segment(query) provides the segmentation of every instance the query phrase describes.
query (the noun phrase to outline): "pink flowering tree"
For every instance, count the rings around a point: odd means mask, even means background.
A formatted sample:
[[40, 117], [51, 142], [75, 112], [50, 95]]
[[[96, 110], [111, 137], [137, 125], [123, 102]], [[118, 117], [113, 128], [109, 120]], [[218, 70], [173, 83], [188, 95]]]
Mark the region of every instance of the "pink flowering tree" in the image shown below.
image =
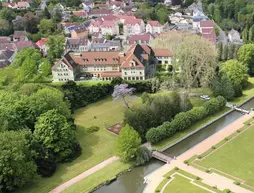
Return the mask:
[[127, 96], [131, 96], [135, 90], [135, 88], [128, 88], [128, 84], [119, 84], [121, 85], [117, 85], [114, 87], [114, 91], [112, 95], [112, 96], [115, 102], [116, 101], [120, 99], [122, 99], [127, 108], [130, 108], [129, 105], [128, 101], [126, 99]]

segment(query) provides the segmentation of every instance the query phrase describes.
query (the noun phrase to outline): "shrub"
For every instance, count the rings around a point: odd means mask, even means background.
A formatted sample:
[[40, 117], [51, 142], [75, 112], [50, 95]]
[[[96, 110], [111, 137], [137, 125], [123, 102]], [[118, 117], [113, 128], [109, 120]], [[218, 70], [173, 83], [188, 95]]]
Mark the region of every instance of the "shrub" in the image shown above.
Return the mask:
[[219, 105], [216, 99], [214, 98], [204, 104], [205, 112], [206, 110], [207, 115], [211, 115], [215, 113], [219, 108]]
[[240, 130], [238, 128], [237, 133], [240, 133], [242, 131]]
[[100, 130], [101, 129], [97, 126], [92, 126], [88, 128], [87, 127], [87, 132], [90, 133], [96, 132]]
[[146, 140], [152, 143], [153, 144], [158, 142], [165, 138], [166, 135], [167, 137], [167, 131], [165, 127], [163, 126], [165, 125], [163, 125], [159, 126], [160, 127], [150, 129], [146, 134]]
[[191, 121], [189, 115], [188, 117], [188, 113], [182, 112], [178, 114], [177, 114], [171, 123], [171, 127], [175, 130], [177, 131], [181, 131], [189, 127], [190, 125], [191, 127]]
[[210, 173], [210, 170], [208, 169], [207, 168], [205, 172], [207, 173]]
[[200, 180], [200, 176], [199, 178], [197, 175], [196, 180]]
[[231, 193], [231, 190], [229, 189], [225, 189], [224, 192], [227, 193]]
[[177, 167], [174, 168], [176, 171], [180, 169]]
[[194, 123], [202, 119], [206, 116], [206, 112], [204, 107], [195, 107], [193, 108], [187, 112], [186, 112], [188, 115], [192, 123]]
[[234, 184], [238, 185], [242, 184], [238, 181], [235, 181]]
[[218, 101], [219, 107], [220, 109], [224, 107], [225, 106], [227, 101], [226, 100], [224, 97], [220, 96], [218, 96], [217, 98], [216, 96], [217, 103]]
[[187, 164], [190, 162], [187, 160], [185, 160], [184, 163]]
[[202, 156], [200, 155], [199, 154], [198, 159], [202, 159]]
[[227, 141], [229, 140], [227, 136], [224, 140]]
[[155, 191], [156, 193], [160, 193], [161, 190], [160, 189], [156, 189]]
[[212, 149], [216, 149], [216, 147], [214, 146], [212, 146]]
[[165, 178], [169, 179], [172, 177], [168, 176]]

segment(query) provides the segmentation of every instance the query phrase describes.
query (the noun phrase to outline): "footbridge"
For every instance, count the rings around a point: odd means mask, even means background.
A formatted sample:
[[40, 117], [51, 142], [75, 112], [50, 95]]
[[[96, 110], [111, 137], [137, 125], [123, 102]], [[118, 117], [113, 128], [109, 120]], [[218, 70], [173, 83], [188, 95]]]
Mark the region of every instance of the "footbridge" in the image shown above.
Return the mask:
[[237, 106], [237, 105], [230, 103], [229, 104], [227, 101], [226, 106], [240, 112], [244, 114], [249, 114], [250, 112], [250, 111], [243, 109], [242, 109], [238, 107]]
[[175, 159], [167, 155], [162, 152], [158, 151], [153, 151], [152, 153], [152, 157], [153, 157], [159, 160], [168, 164], [173, 160]]

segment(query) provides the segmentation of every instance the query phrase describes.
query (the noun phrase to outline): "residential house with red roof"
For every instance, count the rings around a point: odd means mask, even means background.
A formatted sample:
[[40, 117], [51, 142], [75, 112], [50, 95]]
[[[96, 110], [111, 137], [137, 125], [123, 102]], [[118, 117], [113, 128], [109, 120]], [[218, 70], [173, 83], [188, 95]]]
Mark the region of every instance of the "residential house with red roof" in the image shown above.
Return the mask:
[[216, 35], [214, 27], [214, 23], [213, 20], [203, 20], [205, 21], [200, 21], [199, 26], [198, 24], [198, 29], [201, 34], [201, 36], [209, 41], [215, 45], [216, 45]]
[[153, 49], [155, 58], [156, 58], [158, 66], [159, 65], [166, 65], [166, 69], [171, 72], [173, 69], [172, 64], [172, 60], [173, 54], [167, 49]]
[[43, 54], [45, 57], [47, 54], [47, 52], [48, 48], [46, 44], [46, 43], [48, 39], [49, 38], [42, 38], [36, 42], [36, 44]]
[[72, 11], [73, 15], [74, 15], [80, 18], [87, 18], [88, 17], [88, 13], [84, 11]]
[[66, 42], [65, 51], [68, 52], [72, 51], [77, 53], [86, 52], [84, 51], [89, 51], [91, 47], [91, 42], [86, 38], [68, 38]]
[[89, 17], [94, 18], [96, 18], [109, 15], [112, 13], [112, 10], [106, 9], [94, 9], [89, 12]]
[[14, 31], [13, 38], [13, 40], [14, 42], [19, 41], [28, 41], [28, 38], [26, 36], [26, 32], [24, 31]]
[[88, 36], [88, 29], [85, 27], [82, 27], [75, 29], [71, 31], [71, 38], [87, 38]]
[[97, 20], [93, 21], [89, 24], [88, 28], [90, 34], [91, 32], [91, 34], [100, 32], [101, 21]]
[[104, 52], [82, 52], [81, 54], [69, 53], [65, 54], [52, 68], [53, 80], [55, 82], [64, 82], [70, 80], [76, 80], [77, 75], [83, 74], [82, 76], [104, 80], [111, 80], [115, 77], [121, 77], [126, 80], [143, 80], [150, 77], [154, 76], [156, 69], [156, 62], [154, 59], [153, 50], [149, 46], [133, 45], [125, 53], [112, 51]]
[[152, 34], [157, 33], [159, 34], [163, 32], [163, 25], [161, 24], [157, 21], [148, 21], [146, 25], [146, 33], [150, 33]]
[[119, 33], [119, 27], [117, 22], [115, 21], [106, 21], [102, 22], [102, 23], [100, 27], [102, 35], [110, 34], [111, 35], [118, 35]]
[[145, 32], [145, 25], [142, 19], [126, 19], [123, 24], [123, 32], [125, 36], [128, 36], [137, 34], [141, 34]]
[[148, 34], [143, 34], [133, 35], [127, 38], [127, 40], [123, 42], [123, 46], [136, 45], [136, 44], [145, 45], [150, 44], [154, 38], [152, 34], [146, 33]]

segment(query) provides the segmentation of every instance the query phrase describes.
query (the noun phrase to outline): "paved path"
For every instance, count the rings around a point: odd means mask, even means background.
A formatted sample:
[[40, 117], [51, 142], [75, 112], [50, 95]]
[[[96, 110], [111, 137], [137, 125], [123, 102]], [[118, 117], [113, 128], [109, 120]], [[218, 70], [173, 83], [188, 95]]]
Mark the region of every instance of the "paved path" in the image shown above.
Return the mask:
[[179, 156], [169, 164], [166, 164], [152, 173], [145, 177], [147, 183], [148, 183], [143, 193], [154, 193], [156, 188], [164, 178], [163, 177], [166, 173], [177, 167], [202, 178], [204, 183], [213, 186], [217, 186], [220, 190], [229, 189], [236, 193], [253, 193], [250, 191], [234, 184], [233, 185], [233, 180], [227, 178], [219, 175], [215, 173], [209, 174], [193, 167], [185, 165], [183, 162], [191, 157], [202, 153], [206, 151], [229, 135], [233, 133], [238, 129], [244, 126], [244, 122], [248, 120], [254, 116], [254, 111], [249, 114], [245, 115], [226, 127], [192, 148], [187, 151]]
[[50, 193], [59, 193], [63, 191], [76, 183], [91, 175], [107, 166], [116, 161], [120, 159], [119, 157], [114, 156], [102, 162], [86, 171], [77, 176], [66, 182], [60, 185], [51, 191]]

